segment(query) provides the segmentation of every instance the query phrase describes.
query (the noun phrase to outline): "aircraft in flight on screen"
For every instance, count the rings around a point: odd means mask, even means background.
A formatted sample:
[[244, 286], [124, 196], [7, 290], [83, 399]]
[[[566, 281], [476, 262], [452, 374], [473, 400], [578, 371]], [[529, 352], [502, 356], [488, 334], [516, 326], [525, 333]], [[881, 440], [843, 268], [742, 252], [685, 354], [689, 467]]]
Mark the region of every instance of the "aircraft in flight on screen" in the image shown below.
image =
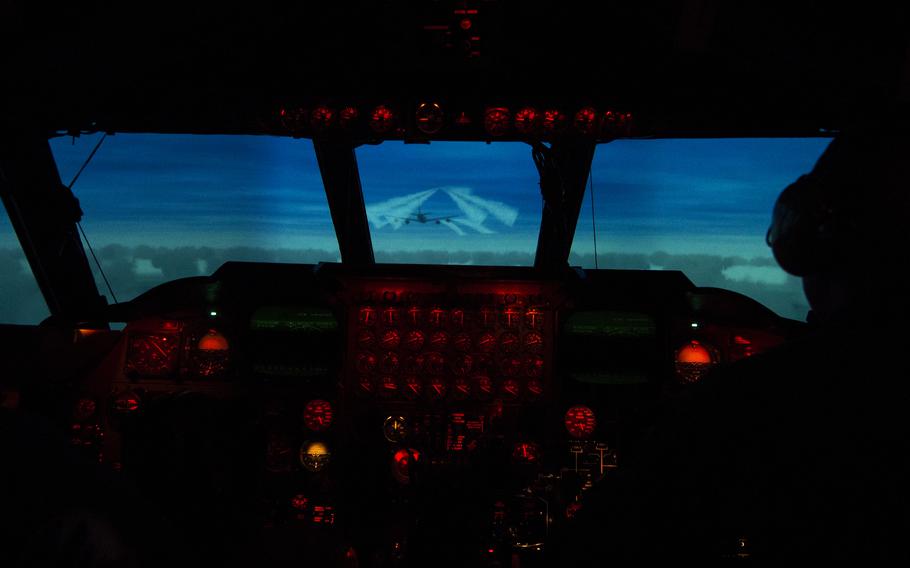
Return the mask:
[[[425, 224], [429, 223], [443, 225], [450, 228], [458, 235], [466, 235], [466, 228], [482, 234], [492, 234], [496, 232], [485, 224], [490, 217], [508, 227], [513, 226], [518, 216], [518, 210], [502, 202], [487, 199], [474, 195], [472, 188], [447, 186], [435, 188], [366, 205], [366, 210], [369, 221], [378, 229], [389, 226], [396, 230], [403, 226], [413, 223]], [[441, 192], [448, 196], [461, 213], [460, 215], [447, 215], [432, 217], [422, 211], [423, 204], [437, 193]]]

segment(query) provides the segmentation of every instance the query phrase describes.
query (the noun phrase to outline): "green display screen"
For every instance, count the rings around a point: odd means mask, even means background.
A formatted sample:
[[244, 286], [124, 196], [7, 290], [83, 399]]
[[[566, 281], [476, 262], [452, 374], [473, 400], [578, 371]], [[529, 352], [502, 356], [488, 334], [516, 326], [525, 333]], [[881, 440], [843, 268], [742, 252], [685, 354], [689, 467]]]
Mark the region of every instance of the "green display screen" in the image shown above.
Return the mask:
[[605, 310], [577, 312], [571, 315], [566, 322], [564, 330], [568, 334], [587, 336], [637, 338], [654, 337], [656, 333], [656, 325], [654, 319], [646, 314]]
[[267, 306], [259, 309], [254, 313], [251, 319], [251, 329], [259, 331], [284, 331], [316, 333], [332, 332], [338, 330], [338, 321], [329, 309], [318, 307], [284, 306]]

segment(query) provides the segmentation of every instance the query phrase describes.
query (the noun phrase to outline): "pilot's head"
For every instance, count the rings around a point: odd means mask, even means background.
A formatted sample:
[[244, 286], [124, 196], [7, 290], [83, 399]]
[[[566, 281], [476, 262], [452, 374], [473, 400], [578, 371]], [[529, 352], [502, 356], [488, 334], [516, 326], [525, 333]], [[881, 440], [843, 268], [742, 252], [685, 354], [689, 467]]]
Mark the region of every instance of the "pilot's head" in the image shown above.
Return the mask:
[[810, 172], [786, 187], [777, 200], [767, 238], [776, 259], [784, 270], [803, 279], [806, 294], [815, 316], [822, 320], [850, 317], [864, 311], [870, 314], [907, 307], [910, 303], [906, 298], [908, 280], [905, 276], [910, 258], [910, 138], [875, 129], [862, 129], [835, 138]]

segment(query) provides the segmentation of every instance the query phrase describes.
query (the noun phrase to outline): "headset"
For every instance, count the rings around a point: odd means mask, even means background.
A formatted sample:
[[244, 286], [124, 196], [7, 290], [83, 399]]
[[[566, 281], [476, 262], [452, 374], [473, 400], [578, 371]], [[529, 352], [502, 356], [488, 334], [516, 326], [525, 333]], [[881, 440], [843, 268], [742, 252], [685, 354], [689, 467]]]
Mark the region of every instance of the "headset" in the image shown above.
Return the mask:
[[826, 271], [836, 264], [838, 255], [845, 252], [842, 212], [828, 199], [825, 184], [816, 176], [810, 173], [801, 177], [785, 188], [775, 203], [771, 223], [766, 236], [766, 241], [781, 268], [792, 275], [799, 276]]

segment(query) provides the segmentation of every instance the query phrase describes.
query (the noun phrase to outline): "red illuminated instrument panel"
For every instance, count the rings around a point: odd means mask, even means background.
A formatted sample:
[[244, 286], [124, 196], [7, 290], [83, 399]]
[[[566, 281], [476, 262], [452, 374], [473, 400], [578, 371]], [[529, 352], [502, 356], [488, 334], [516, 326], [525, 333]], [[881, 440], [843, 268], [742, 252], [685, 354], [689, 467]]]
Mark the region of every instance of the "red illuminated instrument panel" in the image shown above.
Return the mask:
[[348, 392], [363, 398], [380, 398], [387, 400], [444, 402], [449, 401], [499, 401], [508, 402], [536, 401], [544, 398], [549, 390], [553, 348], [554, 308], [552, 285], [541, 283], [499, 283], [439, 284], [387, 281], [362, 281], [354, 285], [350, 307], [345, 375]]

